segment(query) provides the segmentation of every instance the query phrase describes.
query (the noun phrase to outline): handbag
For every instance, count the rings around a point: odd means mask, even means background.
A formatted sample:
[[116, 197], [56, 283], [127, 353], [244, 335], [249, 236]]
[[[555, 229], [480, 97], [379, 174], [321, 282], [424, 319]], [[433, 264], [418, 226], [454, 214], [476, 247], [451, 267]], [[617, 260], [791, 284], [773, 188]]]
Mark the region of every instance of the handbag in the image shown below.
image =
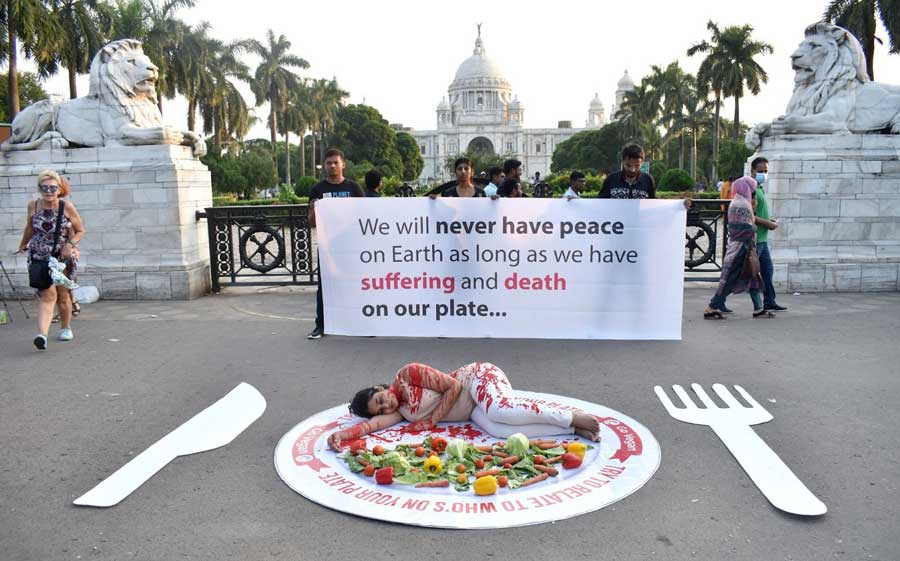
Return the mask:
[[746, 279], [751, 279], [760, 273], [760, 263], [755, 243], [752, 244], [746, 254], [745, 257], [741, 272], [741, 278]]
[[[46, 290], [53, 284], [49, 269], [49, 260], [32, 260], [29, 264], [29, 285], [33, 288], [40, 290]], [[60, 201], [56, 221], [52, 251], [52, 256], [57, 257], [57, 246], [60, 234], [62, 218], [64, 211], [65, 201]]]

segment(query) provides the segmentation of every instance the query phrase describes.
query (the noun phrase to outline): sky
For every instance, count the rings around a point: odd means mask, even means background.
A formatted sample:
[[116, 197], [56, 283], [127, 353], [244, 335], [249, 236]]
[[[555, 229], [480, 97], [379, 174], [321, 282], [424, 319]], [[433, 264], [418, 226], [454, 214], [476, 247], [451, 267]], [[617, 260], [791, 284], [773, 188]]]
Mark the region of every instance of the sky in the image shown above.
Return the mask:
[[[638, 3], [602, 1], [504, 2], [457, 0], [453, 2], [344, 0], [336, 3], [280, 0], [198, 0], [195, 7], [177, 12], [186, 23], [210, 22], [213, 36], [225, 40], [252, 37], [264, 42], [267, 29], [288, 36], [293, 53], [309, 61], [311, 67], [298, 73], [309, 78], [335, 78], [350, 94], [347, 103], [365, 103], [378, 109], [388, 121], [424, 131], [436, 127], [435, 109], [453, 79], [458, 66], [471, 55], [480, 22], [486, 54], [499, 65], [525, 109], [526, 128], [556, 127], [559, 120], [571, 120], [576, 128], [584, 125], [590, 100], [598, 92], [608, 114], [612, 106], [617, 82], [626, 68], [637, 84], [653, 65], [664, 66], [676, 59], [688, 72], [695, 72], [702, 56], [687, 57], [686, 49], [709, 36], [706, 24], [709, 19], [721, 26], [751, 24], [757, 40], [771, 43], [775, 53], [757, 58], [770, 77], [759, 96], [740, 99], [741, 120], [749, 124], [773, 119], [784, 112], [794, 84], [789, 57], [802, 39], [804, 26], [819, 20], [828, 0], [757, 0], [753, 2], [644, 0]], [[900, 55], [888, 55], [886, 46], [876, 44], [875, 80], [900, 84]], [[186, 101], [178, 99], [163, 101], [164, 118], [170, 125], [186, 127]], [[45, 81], [46, 91], [68, 96], [67, 76], [63, 73]], [[264, 124], [254, 126], [248, 138], [269, 136]], [[79, 78], [79, 95], [87, 93], [87, 75]], [[730, 119], [735, 107], [728, 99], [722, 113]], [[269, 111], [263, 105], [255, 113], [263, 124]], [[256, 103], [248, 87], [240, 87], [250, 105]], [[244, 61], [254, 69], [259, 60], [247, 55]], [[879, 36], [886, 37], [879, 23]]]

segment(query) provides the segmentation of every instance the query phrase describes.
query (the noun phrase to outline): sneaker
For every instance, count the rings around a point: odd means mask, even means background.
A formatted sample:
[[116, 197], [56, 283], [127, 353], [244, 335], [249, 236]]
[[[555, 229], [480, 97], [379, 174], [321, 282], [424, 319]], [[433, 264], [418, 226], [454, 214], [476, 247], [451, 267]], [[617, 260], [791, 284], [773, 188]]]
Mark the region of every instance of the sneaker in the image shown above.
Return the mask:
[[71, 341], [74, 337], [73, 332], [71, 328], [65, 328], [60, 330], [58, 337], [58, 340], [63, 341]]
[[322, 327], [317, 326], [307, 335], [307, 339], [320, 339], [324, 335], [324, 331]]
[[788, 309], [787, 307], [781, 306], [777, 304], [774, 304], [770, 305], [765, 305], [764, 308], [765, 310], [774, 311], [787, 311]]
[[47, 338], [44, 334], [39, 334], [34, 337], [33, 342], [36, 348], [40, 350], [45, 350], [47, 347]]

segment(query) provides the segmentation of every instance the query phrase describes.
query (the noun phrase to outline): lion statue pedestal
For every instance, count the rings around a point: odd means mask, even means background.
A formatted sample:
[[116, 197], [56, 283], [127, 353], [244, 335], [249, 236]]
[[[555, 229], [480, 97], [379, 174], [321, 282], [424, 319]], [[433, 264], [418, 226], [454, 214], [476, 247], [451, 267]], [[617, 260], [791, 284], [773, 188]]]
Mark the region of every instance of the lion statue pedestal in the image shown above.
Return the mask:
[[769, 243], [775, 265], [774, 282], [778, 290], [806, 292], [839, 291], [898, 291], [898, 268], [900, 264], [900, 135], [818, 135], [812, 134], [765, 137], [757, 155], [769, 159], [769, 173], [765, 187], [772, 217], [778, 220], [779, 228], [769, 233]]
[[747, 135], [747, 146], [758, 151], [747, 161], [759, 156], [769, 159], [769, 174], [765, 186], [772, 216], [778, 220], [779, 228], [768, 234], [775, 267], [774, 283], [780, 291], [897, 291], [900, 262], [900, 134], [900, 87], [868, 81], [862, 50], [857, 40], [845, 29], [823, 22], [806, 27], [804, 40], [791, 57], [795, 75], [795, 88], [785, 114], [771, 122], [755, 125]]
[[[87, 96], [72, 100], [45, 100], [29, 106], [13, 119], [11, 138], [0, 147], [0, 253], [14, 253], [22, 236], [27, 202], [36, 197], [36, 176], [43, 169], [54, 169], [72, 183], [71, 199], [84, 219], [86, 235], [80, 244], [79, 284], [96, 286], [104, 299], [189, 299], [207, 293], [210, 284], [207, 230], [195, 220], [195, 212], [213, 205], [210, 173], [198, 158], [207, 152], [204, 140], [194, 133], [179, 131], [163, 123], [156, 96], [157, 67], [143, 54], [141, 42], [125, 38], [105, 45], [94, 57], [90, 71], [90, 90]], [[15, 282], [29, 290], [26, 257], [17, 255], [12, 273]]]

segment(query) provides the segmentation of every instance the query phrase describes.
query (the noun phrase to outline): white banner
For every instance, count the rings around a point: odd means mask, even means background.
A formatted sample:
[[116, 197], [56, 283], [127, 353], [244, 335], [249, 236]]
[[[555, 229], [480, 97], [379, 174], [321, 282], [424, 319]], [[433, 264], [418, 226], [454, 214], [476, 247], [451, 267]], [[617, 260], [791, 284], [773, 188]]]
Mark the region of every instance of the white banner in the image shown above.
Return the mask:
[[518, 199], [336, 198], [317, 201], [316, 210], [326, 333], [345, 335], [482, 337], [583, 339], [681, 339], [686, 211], [681, 200], [602, 200]]

